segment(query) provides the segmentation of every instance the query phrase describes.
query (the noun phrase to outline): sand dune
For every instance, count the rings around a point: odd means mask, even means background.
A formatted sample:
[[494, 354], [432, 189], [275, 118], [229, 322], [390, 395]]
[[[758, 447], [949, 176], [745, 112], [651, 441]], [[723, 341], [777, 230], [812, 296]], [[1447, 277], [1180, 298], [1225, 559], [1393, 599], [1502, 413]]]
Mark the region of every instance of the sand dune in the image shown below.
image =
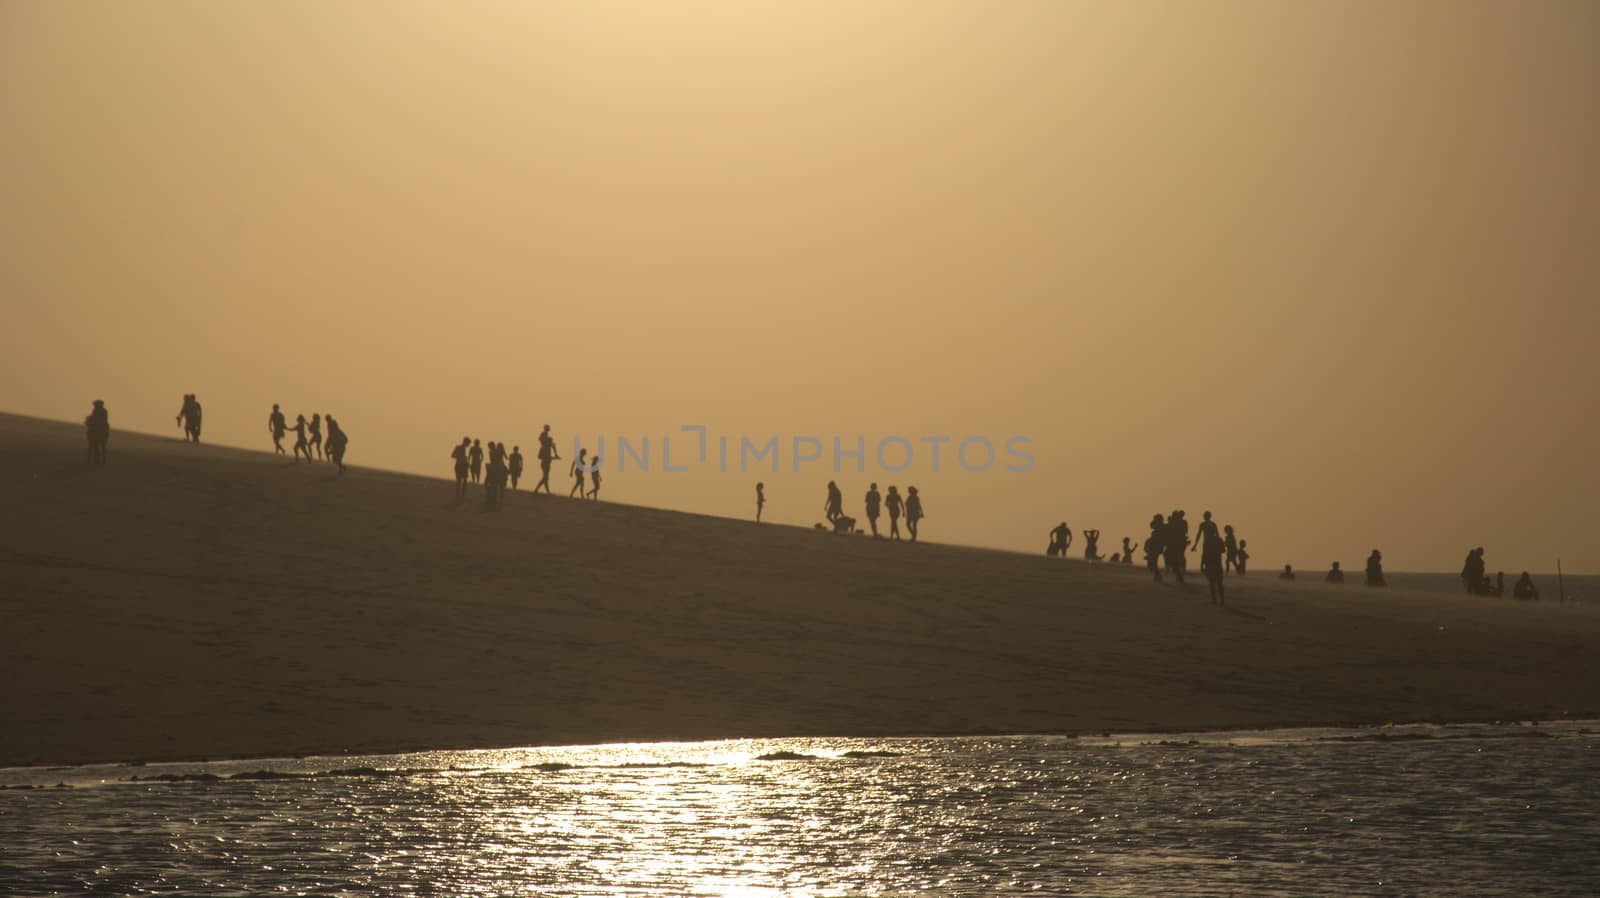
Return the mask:
[[1227, 610], [1209, 606], [1202, 587], [1158, 587], [1133, 570], [984, 550], [901, 544], [614, 504], [512, 494], [501, 514], [454, 506], [448, 481], [361, 470], [337, 479], [328, 466], [293, 466], [269, 455], [116, 432], [105, 470], [81, 469], [82, 436], [77, 426], [0, 415], [0, 720], [0, 764], [209, 757], [744, 736], [1069, 732], [1289, 724], [1561, 717], [1600, 711], [1600, 608], [1425, 593], [1278, 585], [1269, 572], [1233, 583]]

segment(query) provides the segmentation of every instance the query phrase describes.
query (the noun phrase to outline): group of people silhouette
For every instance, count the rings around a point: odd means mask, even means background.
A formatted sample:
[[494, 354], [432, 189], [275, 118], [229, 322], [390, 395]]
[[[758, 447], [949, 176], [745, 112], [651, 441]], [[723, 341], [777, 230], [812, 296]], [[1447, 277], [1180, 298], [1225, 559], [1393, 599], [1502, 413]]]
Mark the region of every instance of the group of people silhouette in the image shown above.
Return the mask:
[[[282, 444], [287, 433], [292, 432], [297, 436], [292, 450], [295, 461], [315, 462], [324, 458], [334, 463], [341, 475], [346, 471], [343, 461], [348, 443], [348, 437], [331, 413], [325, 416], [327, 433], [326, 446], [323, 437], [324, 415], [315, 412], [309, 422], [303, 414], [297, 415], [295, 426], [289, 427], [279, 405], [274, 403], [267, 424], [277, 456], [286, 454]], [[199, 442], [199, 404], [194, 398], [194, 393], [185, 396], [184, 409], [180, 411], [179, 423], [189, 420], [193, 442]]]
[[[458, 501], [465, 499], [469, 482], [484, 484], [484, 508], [498, 511], [503, 505], [506, 488], [517, 489], [524, 470], [524, 457], [517, 445], [507, 451], [504, 442], [489, 441], [486, 453], [481, 441], [470, 437], [463, 437], [461, 443], [453, 448], [450, 455], [454, 463], [455, 494]], [[588, 460], [587, 450], [580, 449], [578, 457], [570, 468], [575, 484], [568, 497], [598, 499], [601, 481], [599, 456]], [[541, 478], [531, 492], [551, 494], [549, 479], [553, 461], [561, 459], [547, 423], [540, 432], [537, 456], [541, 470]], [[591, 477], [592, 489], [584, 489], [585, 474]]]
[[[919, 491], [916, 486], [908, 486], [905, 495], [901, 495], [897, 487], [893, 485], [887, 486], [887, 494], [880, 494], [877, 482], [872, 482], [864, 496], [865, 514], [872, 538], [881, 538], [878, 525], [879, 519], [885, 511], [889, 519], [888, 539], [901, 540], [899, 521], [904, 517], [910, 542], [917, 542], [919, 523], [925, 516]], [[845, 513], [843, 494], [836, 481], [828, 481], [824, 508], [825, 518], [839, 532], [855, 531], [855, 521]], [[759, 523], [766, 500], [763, 483], [757, 483], [756, 488], [757, 505], [756, 519]]]
[[[1505, 572], [1497, 572], [1496, 578], [1492, 580], [1487, 574], [1484, 548], [1480, 546], [1469, 551], [1461, 576], [1466, 592], [1470, 594], [1502, 597], [1505, 593]], [[1514, 585], [1512, 594], [1514, 598], [1538, 600], [1540, 595], [1528, 572], [1524, 571]]]

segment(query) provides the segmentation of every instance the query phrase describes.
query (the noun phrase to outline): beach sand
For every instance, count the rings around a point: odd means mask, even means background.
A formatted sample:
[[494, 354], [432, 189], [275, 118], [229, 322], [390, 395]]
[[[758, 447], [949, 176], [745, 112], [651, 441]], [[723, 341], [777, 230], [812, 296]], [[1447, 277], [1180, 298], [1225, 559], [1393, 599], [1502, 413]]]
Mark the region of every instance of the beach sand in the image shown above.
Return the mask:
[[1271, 568], [1231, 582], [1227, 609], [1211, 606], [1200, 581], [1183, 590], [1152, 584], [1139, 570], [960, 547], [898, 543], [617, 504], [511, 494], [502, 513], [482, 513], [477, 488], [456, 508], [448, 480], [287, 462], [267, 454], [115, 432], [106, 469], [84, 469], [81, 427], [0, 415], [0, 765], [253, 756], [752, 736], [1052, 733], [1593, 716], [1600, 706], [1600, 607], [1278, 582]]

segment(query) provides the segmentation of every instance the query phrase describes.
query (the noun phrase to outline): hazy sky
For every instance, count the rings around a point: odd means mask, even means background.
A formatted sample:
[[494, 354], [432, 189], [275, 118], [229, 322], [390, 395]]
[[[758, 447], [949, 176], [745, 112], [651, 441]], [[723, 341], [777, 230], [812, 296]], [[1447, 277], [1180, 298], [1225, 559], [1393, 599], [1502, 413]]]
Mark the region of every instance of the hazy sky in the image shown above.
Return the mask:
[[[755, 480], [766, 480], [771, 520], [820, 521], [825, 481], [837, 476], [854, 514], [869, 480], [922, 488], [928, 539], [1041, 551], [1055, 522], [1102, 529], [1107, 553], [1159, 511], [1213, 509], [1248, 539], [1257, 567], [1358, 565], [1375, 545], [1394, 569], [1457, 569], [1469, 546], [1487, 545], [1489, 570], [1600, 570], [1590, 511], [1599, 503], [1600, 259], [1600, 4], [1585, 2], [822, 2], [94, 3], [0, 0], [0, 409], [76, 421], [104, 397], [117, 427], [171, 434], [182, 392], [200, 394], [210, 440], [267, 449], [267, 410], [334, 412], [352, 435], [351, 462], [449, 476], [448, 449], [465, 434], [529, 446], [547, 421], [561, 440], [651, 436], [652, 471], [606, 472], [610, 499], [727, 515], [751, 514]], [[968, 473], [945, 458], [935, 475], [922, 436], [1030, 437], [1031, 471]], [[781, 439], [784, 471], [716, 472], [714, 439]], [[660, 471], [660, 438], [687, 423], [710, 428], [713, 462], [675, 475]], [[916, 443], [918, 464], [897, 475], [878, 469], [872, 448], [892, 434]], [[867, 472], [832, 470], [833, 435], [868, 441]], [[821, 438], [824, 458], [791, 472], [792, 438]], [[688, 460], [695, 436], [677, 434], [673, 461]]]

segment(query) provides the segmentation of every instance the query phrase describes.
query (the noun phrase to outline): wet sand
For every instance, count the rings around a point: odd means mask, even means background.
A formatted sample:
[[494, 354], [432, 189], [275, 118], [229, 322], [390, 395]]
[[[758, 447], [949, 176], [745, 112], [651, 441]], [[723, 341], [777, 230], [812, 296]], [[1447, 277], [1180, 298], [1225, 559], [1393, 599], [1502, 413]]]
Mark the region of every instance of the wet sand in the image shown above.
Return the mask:
[[668, 511], [511, 493], [503, 513], [482, 513], [476, 488], [458, 508], [449, 481], [353, 468], [348, 476], [258, 453], [115, 432], [107, 469], [84, 470], [79, 426], [0, 415], [0, 765], [390, 751], [432, 748], [805, 735], [861, 736], [1110, 731], [1579, 717], [1600, 713], [1600, 607], [1277, 582], [1270, 570], [1231, 582], [1228, 608], [1209, 606], [1203, 585], [1156, 586], [1134, 569], [951, 546], [898, 544]]

